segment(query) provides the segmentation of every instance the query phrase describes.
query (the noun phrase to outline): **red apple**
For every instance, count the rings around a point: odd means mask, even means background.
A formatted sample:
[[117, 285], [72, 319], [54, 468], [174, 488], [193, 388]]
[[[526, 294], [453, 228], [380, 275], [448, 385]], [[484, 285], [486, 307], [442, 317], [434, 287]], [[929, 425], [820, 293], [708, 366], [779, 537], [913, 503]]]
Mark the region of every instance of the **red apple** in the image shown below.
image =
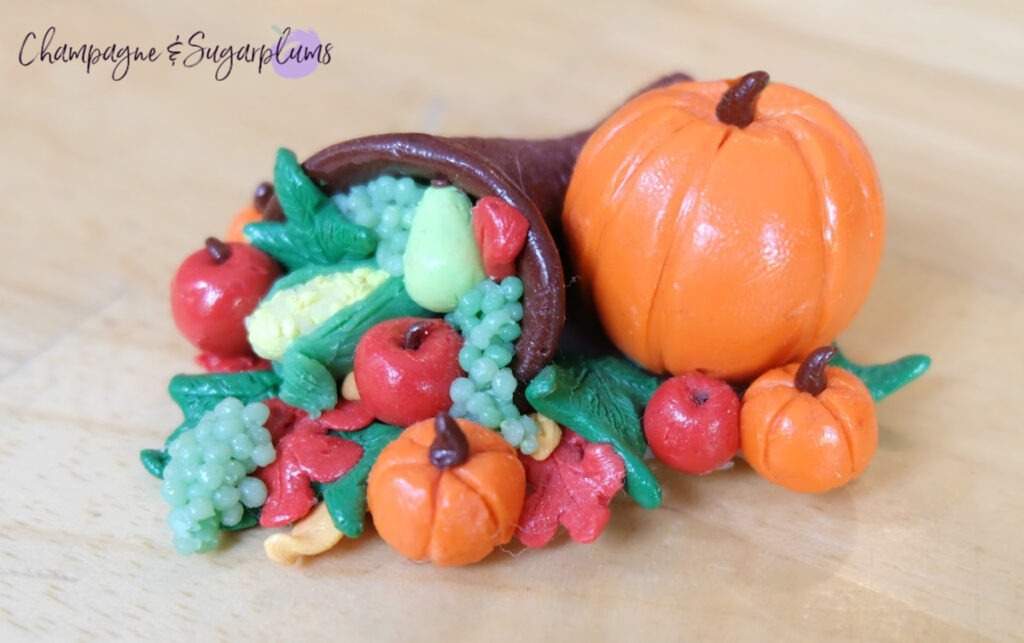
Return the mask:
[[687, 373], [672, 378], [662, 383], [652, 397], [644, 413], [643, 427], [649, 446], [656, 457], [674, 469], [693, 474], [703, 474], [716, 470], [731, 460], [739, 450], [739, 399], [734, 390], [725, 382], [700, 373]]
[[251, 355], [244, 320], [257, 306], [280, 274], [280, 267], [270, 256], [248, 244], [236, 242], [225, 243], [214, 238], [208, 238], [204, 248], [187, 257], [174, 276], [171, 287], [171, 304], [174, 321], [181, 333], [194, 345], [204, 352], [224, 357]]
[[442, 319], [399, 318], [382, 322], [369, 329], [360, 340], [355, 350], [353, 372], [360, 399], [366, 404], [378, 419], [389, 424], [403, 427], [446, 410], [451, 406], [449, 391], [452, 381], [464, 373], [458, 363], [458, 355], [464, 341], [457, 331]]

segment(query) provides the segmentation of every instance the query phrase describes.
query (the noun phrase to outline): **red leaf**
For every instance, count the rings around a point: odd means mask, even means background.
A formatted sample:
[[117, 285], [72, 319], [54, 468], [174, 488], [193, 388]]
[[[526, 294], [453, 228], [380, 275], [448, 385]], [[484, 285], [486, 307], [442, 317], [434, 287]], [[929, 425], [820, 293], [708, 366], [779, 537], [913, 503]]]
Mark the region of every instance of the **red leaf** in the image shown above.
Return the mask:
[[201, 352], [195, 358], [196, 363], [207, 372], [216, 373], [229, 373], [260, 370], [270, 370], [272, 366], [271, 362], [252, 354], [248, 355], [227, 357], [208, 352]]
[[374, 421], [374, 415], [365, 404], [359, 401], [342, 400], [333, 410], [323, 413], [318, 419], [319, 423], [329, 429], [337, 431], [353, 431], [363, 429]]
[[517, 531], [517, 537], [528, 547], [543, 547], [555, 536], [559, 524], [564, 525], [573, 541], [584, 543], [592, 542], [601, 534], [611, 515], [608, 505], [613, 497], [623, 486], [626, 472], [623, 461], [610, 444], [589, 443], [571, 430], [564, 429], [558, 448], [546, 459], [540, 462], [529, 456], [520, 456], [526, 470], [528, 484], [532, 489], [526, 498]]
[[308, 477], [299, 468], [288, 462], [279, 454], [278, 459], [259, 470], [254, 474], [264, 482], [268, 490], [268, 497], [262, 509], [260, 517], [260, 525], [264, 527], [275, 527], [287, 525], [305, 516], [316, 503], [316, 498], [310, 486]]
[[271, 434], [272, 442], [276, 447], [279, 442], [292, 428], [296, 420], [297, 414], [302, 412], [277, 398], [271, 398], [263, 401], [270, 411], [270, 415], [264, 426]]
[[296, 432], [286, 438], [292, 458], [310, 480], [322, 483], [330, 482], [340, 477], [355, 466], [362, 457], [363, 449], [360, 445], [342, 438], [328, 435], [318, 435], [307, 432]]
[[499, 281], [515, 273], [515, 261], [525, 242], [529, 227], [529, 222], [524, 215], [508, 203], [498, 197], [488, 196], [478, 200], [472, 210], [472, 226], [477, 244], [480, 249], [486, 274], [495, 280]]
[[271, 417], [266, 426], [275, 437], [277, 457], [273, 463], [257, 471], [255, 475], [267, 485], [268, 497], [261, 512], [260, 525], [266, 527], [284, 526], [303, 518], [316, 503], [316, 498], [310, 485], [311, 481], [321, 483], [332, 482], [352, 469], [363, 457], [363, 447], [354, 442], [328, 434], [329, 427], [319, 419], [313, 420], [305, 413], [276, 400], [267, 400], [271, 410]]

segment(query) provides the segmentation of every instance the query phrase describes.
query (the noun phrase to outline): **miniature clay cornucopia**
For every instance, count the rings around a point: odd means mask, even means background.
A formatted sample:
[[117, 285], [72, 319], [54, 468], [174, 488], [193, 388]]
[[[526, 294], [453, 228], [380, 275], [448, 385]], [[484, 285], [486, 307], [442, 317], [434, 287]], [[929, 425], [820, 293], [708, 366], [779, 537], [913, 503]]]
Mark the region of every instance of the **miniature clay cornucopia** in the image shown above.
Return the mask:
[[[496, 196], [509, 203], [528, 219], [530, 227], [525, 246], [517, 261], [517, 272], [524, 284], [522, 334], [517, 343], [513, 371], [520, 382], [527, 383], [551, 360], [558, 346], [566, 316], [565, 279], [559, 251], [548, 225], [558, 226], [564, 196], [578, 155], [592, 129], [562, 137], [542, 140], [468, 137], [449, 138], [420, 133], [398, 133], [369, 136], [332, 145], [314, 154], [302, 163], [302, 169], [330, 195], [382, 175], [403, 175], [425, 180], [445, 180], [473, 197]], [[691, 79], [686, 74], [678, 73], [663, 77], [635, 94]], [[280, 220], [284, 215], [275, 195], [263, 209], [264, 220]]]
[[[143, 466], [160, 479], [176, 550], [187, 553], [212, 551], [224, 530], [294, 525], [293, 533], [267, 539], [267, 555], [286, 564], [362, 534], [368, 509], [382, 538], [410, 559], [451, 566], [476, 562], [516, 536], [527, 547], [543, 547], [563, 525], [573, 541], [596, 540], [611, 516], [610, 502], [620, 489], [645, 509], [659, 507], [663, 494], [649, 455], [682, 472], [702, 475], [730, 465], [738, 451], [761, 476], [797, 492], [823, 492], [849, 482], [863, 472], [878, 443], [874, 403], [923, 374], [930, 359], [916, 354], [888, 364], [864, 366], [848, 361], [831, 342], [843, 324], [862, 302], [880, 254], [883, 209], [871, 161], [855, 132], [826, 104], [789, 87], [768, 88], [768, 74], [755, 72], [735, 80], [698, 84], [677, 73], [646, 86], [597, 128], [554, 139], [449, 138], [417, 133], [383, 134], [334, 144], [300, 163], [289, 149], [278, 150], [273, 185], [264, 182], [231, 223], [225, 243], [213, 237], [183, 262], [170, 289], [175, 324], [196, 347], [205, 374], [175, 376], [168, 390], [185, 417], [161, 448], [142, 451]], [[808, 114], [796, 120], [800, 128], [828, 126], [819, 147], [788, 134], [790, 111], [775, 112], [795, 95]], [[817, 349], [804, 356], [797, 332], [813, 328]], [[778, 302], [782, 286], [803, 303], [792, 310]], [[660, 306], [636, 297], [642, 293], [668, 293]], [[824, 314], [825, 303], [843, 304], [846, 314]], [[712, 165], [725, 177], [706, 190]], [[831, 281], [818, 273], [838, 266], [842, 274]]]

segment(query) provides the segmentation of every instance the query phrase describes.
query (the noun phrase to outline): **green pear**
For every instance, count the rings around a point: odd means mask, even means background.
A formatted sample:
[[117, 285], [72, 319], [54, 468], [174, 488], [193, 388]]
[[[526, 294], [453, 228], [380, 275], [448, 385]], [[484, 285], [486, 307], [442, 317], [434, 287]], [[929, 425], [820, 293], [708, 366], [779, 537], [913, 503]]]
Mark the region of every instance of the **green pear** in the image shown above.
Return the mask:
[[425, 192], [415, 211], [404, 256], [404, 275], [406, 290], [413, 301], [430, 311], [443, 313], [455, 310], [460, 295], [469, 290], [486, 278], [480, 251], [477, 246], [471, 223], [472, 205], [466, 194], [452, 186], [437, 187], [432, 185]]

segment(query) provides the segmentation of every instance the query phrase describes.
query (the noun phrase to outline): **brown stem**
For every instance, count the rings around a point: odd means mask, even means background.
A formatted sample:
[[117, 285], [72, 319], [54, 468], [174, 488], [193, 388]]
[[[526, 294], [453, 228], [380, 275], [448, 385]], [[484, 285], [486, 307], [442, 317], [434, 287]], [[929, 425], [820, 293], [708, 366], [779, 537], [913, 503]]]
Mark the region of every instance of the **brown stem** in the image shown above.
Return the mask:
[[469, 445], [465, 434], [459, 426], [456, 420], [447, 413], [443, 412], [437, 415], [435, 419], [435, 437], [429, 449], [429, 458], [432, 465], [439, 469], [445, 469], [461, 465], [469, 459]]
[[756, 71], [747, 74], [729, 88], [723, 95], [716, 109], [716, 117], [723, 123], [743, 128], [751, 124], [754, 120], [756, 100], [769, 81], [769, 75], [763, 71]]
[[262, 214], [267, 208], [267, 206], [275, 194], [274, 187], [270, 182], [264, 181], [259, 184], [254, 192], [253, 201], [254, 207]]
[[794, 383], [797, 390], [816, 396], [823, 392], [827, 386], [826, 366], [837, 353], [836, 346], [823, 346], [813, 351], [804, 359], [795, 376]]
[[431, 179], [430, 184], [433, 187], [446, 187], [452, 184], [447, 178], [442, 177], [438, 177]]
[[215, 263], [219, 265], [225, 263], [231, 257], [232, 251], [229, 245], [214, 237], [210, 237], [205, 240], [205, 248]]
[[419, 349], [429, 333], [429, 322], [425, 321], [420, 321], [411, 325], [407, 330], [402, 341], [401, 348], [405, 350], [415, 351]]

